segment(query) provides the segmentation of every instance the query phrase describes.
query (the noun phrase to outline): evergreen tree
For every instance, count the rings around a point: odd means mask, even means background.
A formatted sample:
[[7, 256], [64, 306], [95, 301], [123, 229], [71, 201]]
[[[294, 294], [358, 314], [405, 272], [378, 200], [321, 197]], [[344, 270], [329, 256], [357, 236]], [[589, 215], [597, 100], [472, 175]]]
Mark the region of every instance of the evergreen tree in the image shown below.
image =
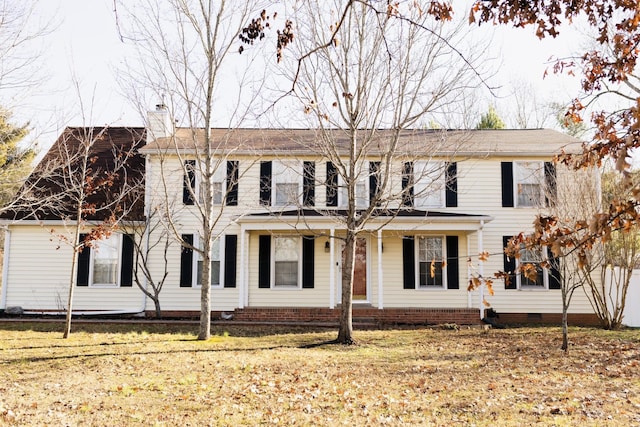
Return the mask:
[[490, 104], [488, 112], [482, 115], [480, 120], [478, 124], [476, 125], [476, 129], [504, 129], [505, 125], [504, 121], [500, 118], [494, 106]]
[[0, 112], [0, 206], [5, 206], [14, 196], [23, 181], [28, 175], [31, 169], [33, 160], [35, 156], [35, 151], [31, 148], [25, 147], [22, 143], [24, 138], [28, 133], [28, 125], [17, 126], [10, 121], [11, 116], [9, 112], [2, 109]]

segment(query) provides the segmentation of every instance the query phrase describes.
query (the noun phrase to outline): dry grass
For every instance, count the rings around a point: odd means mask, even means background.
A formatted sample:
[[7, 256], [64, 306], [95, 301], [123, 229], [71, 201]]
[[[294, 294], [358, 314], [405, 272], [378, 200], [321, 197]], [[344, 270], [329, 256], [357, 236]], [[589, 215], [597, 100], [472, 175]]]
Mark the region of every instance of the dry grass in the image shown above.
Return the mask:
[[142, 425], [173, 426], [282, 424], [287, 425], [476, 425], [480, 426], [519, 425], [640, 425], [640, 331], [606, 332], [593, 329], [571, 329], [571, 348], [567, 355], [560, 351], [559, 328], [529, 328], [505, 330], [440, 330], [436, 329], [357, 331], [358, 346], [315, 345], [334, 338], [335, 332], [267, 328], [218, 330], [211, 340], [199, 343], [184, 326], [148, 326], [79, 325], [69, 340], [61, 339], [60, 324], [0, 324], [0, 425], [97, 425]]

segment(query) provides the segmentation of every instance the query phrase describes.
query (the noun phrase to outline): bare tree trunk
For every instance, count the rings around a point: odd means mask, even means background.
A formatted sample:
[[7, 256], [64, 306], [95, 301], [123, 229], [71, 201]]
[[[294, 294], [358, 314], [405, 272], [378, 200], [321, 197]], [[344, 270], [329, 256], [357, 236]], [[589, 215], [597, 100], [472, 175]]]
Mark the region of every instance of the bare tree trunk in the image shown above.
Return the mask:
[[341, 344], [345, 344], [349, 345], [354, 343], [353, 336], [352, 313], [352, 298], [353, 288], [354, 262], [356, 246], [356, 235], [347, 229], [347, 235], [345, 241], [342, 274], [341, 280], [342, 284], [341, 310], [338, 337], [336, 341]]
[[[73, 250], [69, 285], [67, 307], [65, 325], [64, 333], [63, 334], [63, 338], [68, 338], [71, 332], [71, 327], [74, 291], [76, 285], [77, 279], [76, 272], [78, 261], [78, 251], [74, 244]], [[78, 225], [75, 235], [75, 241], [77, 242], [79, 238], [79, 227]]]

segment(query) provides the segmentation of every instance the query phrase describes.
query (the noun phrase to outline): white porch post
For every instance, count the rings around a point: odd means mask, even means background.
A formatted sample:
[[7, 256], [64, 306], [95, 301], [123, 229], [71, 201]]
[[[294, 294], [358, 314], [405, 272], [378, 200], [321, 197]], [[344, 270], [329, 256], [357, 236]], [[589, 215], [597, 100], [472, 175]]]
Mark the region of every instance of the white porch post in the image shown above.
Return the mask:
[[[480, 319], [484, 319], [484, 283], [481, 282], [479, 292], [479, 307]], [[483, 246], [483, 230], [484, 222], [482, 219], [480, 222], [480, 226], [478, 230], [478, 254], [480, 254], [484, 251]], [[478, 273], [484, 280], [484, 269], [483, 271], [484, 262], [480, 258], [478, 261]]]
[[241, 264], [240, 273], [238, 295], [238, 308], [242, 309], [245, 305], [245, 288], [247, 287], [246, 280], [247, 274], [246, 276], [247, 256], [247, 251], [246, 247], [247, 243], [246, 234], [246, 230], [241, 226], [240, 237], [240, 266]]
[[331, 227], [330, 232], [329, 245], [330, 245], [329, 280], [329, 308], [334, 310], [335, 306], [335, 243], [335, 229]]
[[382, 230], [377, 230], [377, 248], [378, 256], [377, 261], [378, 283], [378, 309], [383, 310], [383, 279], [382, 256]]

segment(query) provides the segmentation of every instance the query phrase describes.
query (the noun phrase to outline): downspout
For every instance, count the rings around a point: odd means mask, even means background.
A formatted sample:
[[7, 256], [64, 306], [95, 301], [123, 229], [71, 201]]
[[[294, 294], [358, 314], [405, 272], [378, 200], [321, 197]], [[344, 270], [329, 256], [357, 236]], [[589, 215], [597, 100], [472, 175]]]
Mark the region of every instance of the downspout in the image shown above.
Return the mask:
[[245, 297], [244, 298], [245, 282], [245, 265], [247, 264], [246, 259], [246, 238], [245, 236], [246, 232], [243, 226], [241, 226], [240, 237], [240, 266], [241, 264], [240, 273], [238, 295], [238, 308], [243, 310]]
[[[151, 175], [150, 173], [151, 167], [150, 154], [145, 155], [145, 182], [144, 205], [145, 224], [144, 243], [144, 253], [148, 256], [149, 252], [150, 238], [150, 180], [147, 178]], [[147, 296], [144, 291], [142, 294], [142, 304], [140, 312], [145, 312], [147, 304]], [[148, 279], [146, 273], [144, 276], [144, 285], [145, 291], [148, 291]]]
[[[484, 304], [484, 283], [481, 283], [479, 290], [479, 313], [481, 321], [484, 317], [484, 311], [485, 313]], [[478, 253], [481, 254], [483, 253], [483, 234], [484, 220], [480, 220], [480, 226], [478, 230]], [[478, 264], [478, 273], [480, 277], [484, 278], [484, 268], [483, 270], [484, 262], [482, 259], [479, 259]]]
[[3, 226], [5, 233], [4, 251], [3, 258], [2, 284], [2, 294], [0, 298], [0, 310], [6, 309], [6, 305], [8, 284], [9, 257], [10, 243], [11, 237], [11, 233], [7, 226]]

